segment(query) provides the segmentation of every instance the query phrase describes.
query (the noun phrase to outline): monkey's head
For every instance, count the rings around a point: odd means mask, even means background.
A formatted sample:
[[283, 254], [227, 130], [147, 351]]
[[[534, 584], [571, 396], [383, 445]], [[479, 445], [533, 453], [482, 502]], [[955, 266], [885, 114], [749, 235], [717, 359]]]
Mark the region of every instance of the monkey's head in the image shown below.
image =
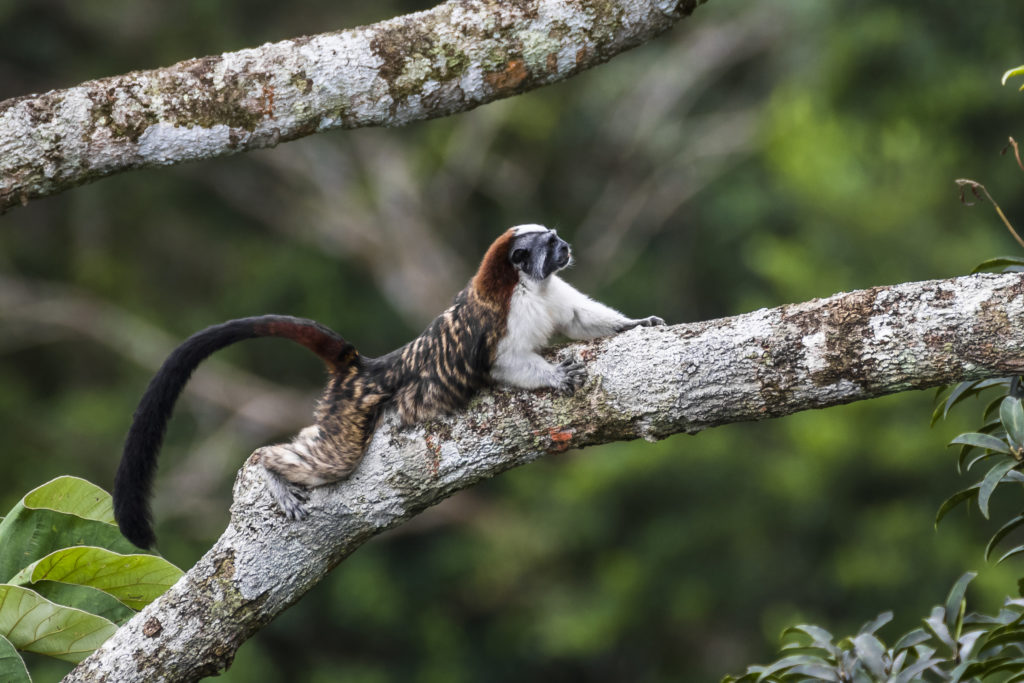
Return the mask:
[[517, 226], [511, 229], [512, 237], [508, 253], [509, 261], [516, 270], [535, 280], [542, 280], [569, 265], [571, 261], [571, 251], [568, 243], [561, 239], [554, 230], [540, 225], [529, 224]]

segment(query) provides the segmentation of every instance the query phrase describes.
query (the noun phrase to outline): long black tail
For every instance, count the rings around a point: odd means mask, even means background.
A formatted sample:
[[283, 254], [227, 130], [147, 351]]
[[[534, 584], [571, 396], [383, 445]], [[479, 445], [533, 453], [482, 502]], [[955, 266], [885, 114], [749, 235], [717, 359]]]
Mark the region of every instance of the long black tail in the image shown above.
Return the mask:
[[315, 321], [287, 316], [266, 315], [233, 320], [207, 328], [191, 336], [170, 354], [149, 384], [134, 414], [115, 479], [114, 494], [114, 513], [122, 533], [137, 546], [149, 549], [155, 542], [149, 501], [159, 452], [170, 417], [177, 399], [196, 367], [212, 353], [242, 340], [260, 337], [283, 337], [299, 343], [323, 359], [333, 372], [356, 361], [358, 355], [353, 346], [331, 330]]

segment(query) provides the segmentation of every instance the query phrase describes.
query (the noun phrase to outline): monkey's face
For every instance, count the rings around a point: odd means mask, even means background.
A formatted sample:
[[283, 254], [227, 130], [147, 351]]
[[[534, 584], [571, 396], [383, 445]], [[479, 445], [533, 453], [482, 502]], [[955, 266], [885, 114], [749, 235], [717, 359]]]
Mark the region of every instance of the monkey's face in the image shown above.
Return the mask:
[[543, 280], [553, 273], [566, 267], [571, 262], [571, 253], [569, 244], [557, 236], [557, 231], [537, 225], [524, 225], [513, 229], [514, 235], [509, 253], [510, 262], [518, 270], [534, 280]]

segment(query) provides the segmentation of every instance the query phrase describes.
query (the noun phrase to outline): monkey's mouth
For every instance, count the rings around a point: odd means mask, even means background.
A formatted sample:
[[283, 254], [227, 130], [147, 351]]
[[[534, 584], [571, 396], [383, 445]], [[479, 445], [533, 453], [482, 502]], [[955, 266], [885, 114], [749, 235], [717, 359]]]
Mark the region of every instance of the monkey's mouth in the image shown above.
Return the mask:
[[556, 260], [557, 268], [561, 269], [566, 267], [569, 263], [571, 259], [571, 254], [567, 245], [563, 244], [559, 246], [556, 256]]

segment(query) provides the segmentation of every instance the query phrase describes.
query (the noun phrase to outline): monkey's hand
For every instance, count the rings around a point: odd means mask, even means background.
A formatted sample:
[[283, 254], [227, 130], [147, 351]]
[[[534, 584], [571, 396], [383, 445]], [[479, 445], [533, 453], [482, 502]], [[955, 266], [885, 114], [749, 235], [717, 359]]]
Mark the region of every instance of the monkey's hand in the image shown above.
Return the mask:
[[565, 396], [573, 395], [578, 388], [583, 385], [586, 375], [586, 371], [583, 363], [570, 358], [561, 362], [556, 368], [556, 382], [555, 389], [561, 394]]
[[631, 319], [617, 326], [616, 332], [623, 332], [638, 327], [662, 326], [666, 325], [665, 320], [657, 316], [651, 316], [641, 319]]

